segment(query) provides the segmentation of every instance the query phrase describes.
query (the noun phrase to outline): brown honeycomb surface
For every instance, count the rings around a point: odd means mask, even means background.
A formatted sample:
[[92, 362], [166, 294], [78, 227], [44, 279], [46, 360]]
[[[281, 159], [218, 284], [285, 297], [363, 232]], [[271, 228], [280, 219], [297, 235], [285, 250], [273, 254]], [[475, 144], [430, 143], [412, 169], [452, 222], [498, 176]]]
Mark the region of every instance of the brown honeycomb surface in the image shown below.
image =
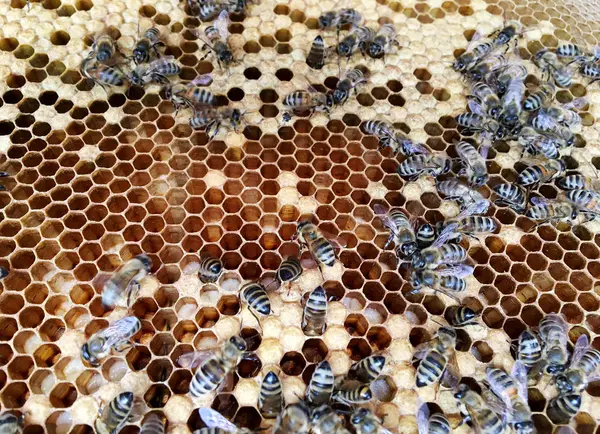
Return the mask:
[[[232, 21], [230, 42], [238, 61], [227, 72], [213, 67], [192, 30], [205, 25], [188, 15], [177, 0], [32, 0], [29, 12], [25, 0], [3, 0], [0, 5], [0, 169], [12, 175], [3, 179], [7, 191], [0, 192], [0, 265], [11, 269], [0, 294], [0, 408], [26, 412], [26, 433], [92, 433], [97, 409], [121, 391], [133, 391], [149, 408], [167, 416], [169, 433], [189, 433], [202, 426], [195, 408], [209, 404], [240, 425], [253, 429], [273, 423], [261, 420], [255, 405], [262, 376], [272, 368], [280, 373], [288, 403], [302, 394], [318, 361], [329, 360], [336, 375], [343, 375], [353, 362], [378, 351], [388, 356], [375, 411], [393, 432], [416, 432], [414, 412], [419, 402], [435, 401], [456, 425], [460, 416], [452, 395], [432, 387], [414, 389], [415, 371], [410, 361], [414, 347], [432, 337], [451, 299], [432, 295], [407, 295], [412, 288], [398, 272], [393, 248], [383, 249], [388, 234], [372, 210], [375, 202], [402, 209], [433, 223], [458, 213], [457, 204], [440, 199], [430, 178], [407, 184], [395, 173], [397, 162], [388, 150], [379, 153], [376, 140], [358, 129], [363, 120], [385, 118], [414, 139], [454, 156], [453, 142], [460, 139], [453, 117], [465, 109], [465, 85], [450, 66], [477, 28], [486, 34], [502, 26], [505, 19], [519, 19], [528, 28], [519, 45], [525, 60], [542, 47], [555, 47], [562, 41], [574, 41], [592, 48], [600, 39], [600, 1], [517, 0], [347, 1], [343, 6], [356, 6], [370, 26], [388, 20], [396, 24], [402, 48], [380, 60], [352, 58], [370, 71], [370, 82], [328, 117], [321, 113], [280, 126], [284, 95], [313, 83], [331, 89], [337, 81], [338, 62], [331, 58], [321, 72], [310, 71], [303, 59], [315, 35], [319, 13], [337, 7], [337, 1], [263, 0]], [[510, 341], [550, 312], [563, 312], [571, 327], [571, 342], [583, 331], [600, 350], [600, 298], [596, 287], [600, 274], [600, 227], [596, 221], [577, 226], [545, 226], [528, 233], [531, 223], [508, 208], [492, 208], [490, 212], [502, 225], [496, 234], [467, 242], [474, 271], [464, 303], [482, 313], [481, 324], [460, 331], [457, 355], [462, 376], [480, 381], [487, 363], [510, 367]], [[222, 101], [247, 111], [243, 132], [224, 131], [214, 140], [188, 126], [189, 111], [176, 112], [157, 87], [105, 90], [82, 79], [78, 67], [93, 37], [107, 27], [118, 30], [118, 45], [130, 52], [138, 34], [138, 27], [158, 26], [167, 45], [166, 52], [181, 62], [183, 80], [213, 71], [212, 89]], [[237, 290], [243, 281], [272, 278], [283, 257], [300, 254], [293, 237], [299, 217], [312, 215], [319, 227], [346, 240], [337, 264], [323, 273], [310, 269], [287, 291], [270, 293], [274, 313], [262, 321], [262, 331], [238, 299]], [[90, 335], [128, 313], [124, 310], [104, 311], [99, 297], [104, 280], [123, 263], [143, 251], [151, 256], [154, 267], [131, 311], [143, 322], [132, 349], [109, 357], [98, 370], [84, 366], [78, 350]], [[237, 367], [235, 389], [194, 403], [187, 393], [192, 373], [174, 363], [181, 354], [193, 349], [210, 348], [239, 331], [240, 325], [256, 356]], [[558, 94], [560, 100], [584, 95], [590, 102], [578, 144], [567, 160], [569, 169], [595, 174], [586, 160], [600, 157], [595, 119], [600, 115], [600, 90], [581, 82]], [[329, 296], [328, 329], [322, 337], [305, 337], [299, 327], [302, 295], [323, 281]], [[489, 154], [490, 183], [480, 190], [488, 197], [494, 184], [516, 180], [519, 152], [502, 144]], [[585, 393], [581, 410], [571, 423], [578, 433], [597, 433], [600, 389], [592, 384]], [[529, 392], [538, 433], [554, 431], [544, 411], [555, 390], [545, 382]], [[197, 276], [199, 254], [221, 257], [227, 270], [216, 285], [201, 286]], [[556, 198], [557, 188], [546, 184], [539, 192]], [[122, 433], [138, 433], [139, 420], [124, 427]], [[327, 33], [327, 44], [335, 43], [335, 32]], [[470, 432], [465, 424], [455, 432]]]

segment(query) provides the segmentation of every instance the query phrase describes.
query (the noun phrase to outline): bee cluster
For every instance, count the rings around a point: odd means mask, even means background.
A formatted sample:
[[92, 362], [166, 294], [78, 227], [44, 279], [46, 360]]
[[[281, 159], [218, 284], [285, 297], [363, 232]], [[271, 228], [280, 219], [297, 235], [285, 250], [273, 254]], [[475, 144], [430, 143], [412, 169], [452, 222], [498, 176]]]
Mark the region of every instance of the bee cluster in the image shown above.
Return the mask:
[[[432, 78], [437, 93], [430, 95], [428, 74], [404, 70], [418, 65], [419, 39], [432, 39], [436, 32], [413, 38], [416, 24], [425, 31], [429, 8], [441, 29], [453, 20], [490, 15], [479, 0], [433, 6], [419, 2], [414, 8], [387, 0], [346, 8], [300, 2], [233, 0], [185, 0], [175, 9], [168, 33], [170, 1], [142, 5], [139, 12], [157, 23], [124, 41], [114, 35], [116, 14], [106, 19], [107, 33], [97, 32], [89, 50], [64, 62], [78, 69], [84, 81], [73, 87], [77, 71], [58, 72], [77, 106], [82, 93], [107, 94], [107, 98], [72, 110], [64, 144], [58, 131], [25, 143], [24, 134], [41, 130], [32, 114], [18, 117], [0, 187], [0, 248], [19, 246], [1, 265], [0, 340], [0, 432], [191, 434], [248, 433], [360, 434], [480, 432], [484, 434], [550, 432], [561, 434], [591, 432], [600, 362], [592, 278], [600, 278], [592, 232], [577, 225], [594, 219], [599, 209], [599, 180], [573, 171], [574, 153], [581, 144], [582, 110], [596, 99], [564, 97], [579, 75], [591, 90], [600, 78], [600, 48], [590, 53], [573, 43], [516, 51], [530, 28], [511, 20], [487, 36], [476, 33], [464, 53], [455, 53], [453, 78]], [[577, 263], [569, 277], [556, 277], [563, 260], [555, 251], [585, 231], [587, 270]], [[2, 112], [19, 102], [21, 113], [36, 113], [15, 72], [0, 102]], [[499, 176], [489, 155], [505, 148], [518, 157], [518, 173]], [[462, 128], [436, 142], [441, 133], [419, 131], [419, 121], [437, 121]], [[462, 32], [451, 43], [425, 44], [425, 58], [464, 44]], [[469, 112], [453, 117], [464, 105], [461, 98], [440, 92], [467, 84]], [[226, 86], [240, 86], [247, 97], [238, 104], [224, 105]], [[392, 112], [375, 100], [399, 98], [401, 90], [410, 103]], [[85, 164], [76, 156], [79, 142], [101, 153]], [[0, 39], [0, 50], [24, 55], [7, 36]], [[524, 241], [513, 238], [525, 222], [545, 235], [522, 233]], [[586, 303], [587, 331], [572, 311]], [[437, 103], [417, 119], [413, 105], [422, 103]], [[77, 11], [98, 10], [91, 0], [79, 0]], [[534, 279], [516, 277], [516, 268], [536, 271]], [[556, 291], [538, 276], [547, 274], [559, 282]], [[553, 268], [536, 264], [533, 257], [549, 257]], [[273, 111], [268, 115], [255, 109], [259, 99]], [[564, 192], [553, 198], [546, 188], [554, 184]], [[563, 234], [547, 245], [555, 226]], [[58, 14], [62, 20], [72, 6], [64, 4]], [[236, 132], [218, 138], [223, 125]], [[176, 115], [190, 111], [182, 126]], [[38, 52], [31, 66], [44, 63]], [[254, 57], [259, 44], [266, 52]], [[32, 214], [21, 207], [28, 200]]]

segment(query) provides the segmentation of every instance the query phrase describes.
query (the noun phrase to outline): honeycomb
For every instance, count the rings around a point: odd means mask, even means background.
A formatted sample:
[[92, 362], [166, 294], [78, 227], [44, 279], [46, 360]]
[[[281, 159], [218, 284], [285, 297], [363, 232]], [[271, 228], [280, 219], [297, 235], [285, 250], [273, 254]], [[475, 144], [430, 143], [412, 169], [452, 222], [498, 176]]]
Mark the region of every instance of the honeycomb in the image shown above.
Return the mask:
[[[208, 404], [241, 426], [254, 429], [271, 425], [255, 409], [260, 381], [269, 370], [280, 372], [288, 404], [302, 394], [317, 363], [327, 358], [337, 376], [345, 374], [353, 362], [378, 351], [389, 357], [372, 407], [390, 431], [416, 433], [415, 411], [419, 402], [435, 401], [456, 426], [460, 417], [452, 395], [433, 386], [415, 390], [415, 369], [410, 363], [414, 347], [430, 339], [451, 300], [440, 295], [409, 294], [411, 286], [399, 272], [392, 247], [384, 249], [388, 233], [372, 210], [375, 203], [404, 208], [409, 214], [434, 223], [457, 214], [457, 204], [440, 199], [430, 178], [408, 183], [396, 175], [397, 160], [358, 128], [363, 120], [386, 118], [414, 139], [453, 156], [453, 143], [461, 138], [453, 117], [465, 109], [465, 83], [449, 66], [477, 29], [489, 34], [507, 19], [518, 19], [528, 28], [519, 45], [524, 60], [540, 49], [571, 41], [592, 47], [600, 40], [600, 1], [516, 0], [346, 1], [361, 12], [369, 25], [393, 21], [402, 47], [379, 61], [355, 56], [350, 63], [362, 65], [371, 72], [369, 82], [341, 108], [281, 125], [282, 97], [311, 83], [324, 90], [334, 88], [338, 78], [338, 61], [330, 58], [323, 71], [311, 71], [303, 60], [317, 31], [318, 14], [340, 6], [335, 0], [263, 0], [251, 6], [246, 16], [233, 16], [230, 42], [239, 61], [223, 72], [206, 58], [192, 30], [204, 26], [175, 0], [31, 0], [5, 0], [0, 5], [0, 159], [6, 191], [0, 192], [0, 265], [11, 269], [0, 294], [0, 409], [26, 413], [26, 433], [92, 433], [97, 410], [121, 391], [133, 391], [151, 411], [167, 416], [169, 433], [189, 433], [203, 426], [195, 408]], [[550, 312], [562, 312], [569, 322], [571, 343], [583, 332], [600, 350], [600, 300], [596, 284], [600, 276], [600, 227], [597, 221], [575, 226], [542, 226], [530, 232], [531, 222], [507, 208], [492, 207], [489, 213], [501, 224], [498, 232], [467, 243], [474, 268], [464, 303], [482, 314], [480, 324], [460, 330], [456, 358], [465, 381], [481, 381], [486, 365], [511, 366], [510, 341]], [[78, 67], [94, 36], [108, 27], [117, 32], [119, 46], [130, 52], [141, 29], [154, 25], [160, 29], [170, 54], [184, 66], [179, 78], [187, 80], [211, 71], [220, 102], [247, 111], [242, 132], [226, 131], [210, 142], [205, 132], [191, 130], [185, 109], [177, 113], [158, 87], [104, 90], [82, 79]], [[90, 335], [128, 313], [123, 309], [105, 311], [99, 298], [104, 281], [124, 262], [145, 251], [155, 264], [131, 310], [143, 323], [129, 351], [109, 357], [97, 370], [84, 366], [78, 350]], [[346, 242], [335, 268], [307, 270], [288, 290], [270, 293], [274, 313], [261, 321], [261, 329], [236, 295], [245, 280], [271, 280], [284, 257], [301, 254], [293, 237], [298, 219], [308, 217]], [[187, 394], [192, 373], [174, 363], [182, 353], [216, 345], [241, 330], [256, 357], [243, 361], [236, 371], [234, 388], [195, 402]], [[578, 143], [567, 160], [569, 169], [594, 176], [589, 160], [600, 167], [599, 131], [594, 124], [600, 112], [600, 90], [581, 82], [559, 93], [559, 99], [585, 96], [590, 102]], [[327, 329], [322, 337], [305, 337], [300, 328], [302, 295], [322, 283], [330, 298]], [[481, 191], [490, 197], [493, 184], [516, 181], [519, 154], [502, 143], [488, 157], [491, 180]], [[590, 385], [572, 425], [578, 433], [597, 433], [600, 388]], [[545, 382], [529, 390], [537, 432], [550, 433], [555, 428], [544, 412], [554, 392]], [[201, 285], [197, 276], [199, 255], [222, 257], [226, 270], [217, 285]], [[559, 191], [550, 184], [540, 187], [542, 195], [555, 198]], [[121, 433], [139, 433], [140, 419], [125, 426]], [[335, 43], [335, 32], [325, 34], [328, 45]], [[466, 424], [455, 432], [470, 432]]]

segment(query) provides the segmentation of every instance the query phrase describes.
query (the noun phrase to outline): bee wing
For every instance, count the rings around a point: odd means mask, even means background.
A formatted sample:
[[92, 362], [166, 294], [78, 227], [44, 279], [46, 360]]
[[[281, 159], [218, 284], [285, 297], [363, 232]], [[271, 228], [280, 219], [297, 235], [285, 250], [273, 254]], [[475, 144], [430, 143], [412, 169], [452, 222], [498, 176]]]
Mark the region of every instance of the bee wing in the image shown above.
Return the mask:
[[229, 19], [229, 14], [227, 10], [222, 10], [217, 18], [213, 24], [213, 25], [217, 30], [220, 36], [223, 41], [227, 41], [229, 34], [228, 35]]
[[133, 316], [129, 316], [116, 321], [109, 326], [105, 329], [100, 331], [99, 334], [105, 339], [104, 344], [105, 348], [114, 347], [124, 339], [123, 331], [129, 331], [133, 327], [135, 322], [139, 323], [139, 319]]
[[420, 408], [417, 413], [417, 417], [416, 417], [418, 429], [418, 434], [428, 434], [429, 430], [429, 419], [430, 413], [427, 404], [424, 403]]
[[431, 341], [430, 341], [418, 345], [415, 349], [415, 351], [413, 355], [413, 360], [422, 360], [426, 356], [430, 349], [432, 345]]
[[508, 415], [508, 402], [501, 398], [491, 389], [483, 389], [481, 395], [489, 409], [495, 413], [499, 415], [504, 419], [506, 419]]
[[575, 434], [575, 431], [571, 427], [562, 425], [555, 433], [556, 434]]
[[543, 197], [533, 197], [529, 199], [534, 206], [546, 206], [550, 204], [550, 201], [547, 199]]
[[229, 432], [237, 432], [238, 430], [237, 426], [228, 420], [218, 412], [210, 408], [201, 408], [198, 410], [201, 418], [208, 428], [219, 428]]
[[457, 228], [459, 223], [454, 222], [445, 226], [431, 246], [432, 248], [436, 248], [441, 246], [453, 239], [458, 235]]
[[462, 264], [448, 267], [441, 269], [436, 269], [436, 274], [442, 276], [446, 276], [453, 275], [460, 278], [464, 278], [473, 274], [474, 269], [475, 268], [469, 265]]
[[511, 373], [512, 378], [514, 379], [517, 385], [519, 395], [523, 402], [527, 403], [528, 391], [528, 384], [527, 369], [523, 363], [518, 359], [513, 365]]
[[600, 46], [598, 45], [596, 45], [593, 50], [593, 55], [596, 59], [600, 58]]
[[208, 350], [195, 351], [183, 354], [178, 358], [177, 363], [179, 366], [187, 369], [191, 369], [197, 366], [204, 361], [210, 357], [214, 354], [214, 349], [206, 349]]
[[478, 102], [472, 99], [471, 98], [468, 102], [468, 106], [471, 112], [481, 116], [487, 117], [487, 115], [482, 105]]
[[480, 154], [483, 159], [486, 160], [489, 152], [489, 150], [492, 146], [492, 141], [490, 136], [488, 132], [486, 131], [485, 131], [481, 133], [481, 140], [482, 138], [480, 149]]
[[[415, 142], [407, 138], [402, 137], [399, 141], [403, 149], [407, 155], [422, 154], [429, 154], [430, 152], [428, 148], [423, 144]], [[398, 142], [398, 137], [396, 139]]]
[[571, 102], [563, 104], [562, 106], [566, 109], [572, 110], [573, 109], [581, 109], [585, 107], [588, 103], [588, 100], [584, 97], [580, 97], [572, 100]]
[[398, 227], [397, 226], [393, 221], [393, 220], [389, 218], [388, 214], [388, 210], [382, 205], [378, 204], [374, 204], [373, 209], [377, 215], [378, 217], [386, 227], [393, 231], [398, 231]]
[[334, 245], [334, 248], [339, 249], [344, 248], [347, 244], [347, 243], [343, 238], [339, 237], [336, 236], [326, 231], [319, 229], [321, 233], [330, 243]]
[[572, 366], [578, 362], [587, 350], [589, 347], [589, 338], [584, 334], [579, 336], [576, 342], [571, 359], [570, 365]]
[[450, 389], [454, 389], [458, 386], [461, 377], [456, 358], [456, 353], [453, 348], [450, 352], [451, 353], [448, 359], [444, 373], [441, 380], [442, 385]]
[[212, 75], [211, 73], [207, 73], [199, 76], [188, 84], [194, 86], [203, 85], [209, 85], [212, 81]]
[[480, 30], [476, 30], [468, 44], [465, 52], [469, 52], [476, 44], [479, 41], [483, 38], [483, 34]]
[[488, 209], [490, 205], [490, 201], [487, 199], [483, 199], [475, 202], [467, 207], [458, 214], [456, 218], [459, 219], [473, 215], [484, 214]]

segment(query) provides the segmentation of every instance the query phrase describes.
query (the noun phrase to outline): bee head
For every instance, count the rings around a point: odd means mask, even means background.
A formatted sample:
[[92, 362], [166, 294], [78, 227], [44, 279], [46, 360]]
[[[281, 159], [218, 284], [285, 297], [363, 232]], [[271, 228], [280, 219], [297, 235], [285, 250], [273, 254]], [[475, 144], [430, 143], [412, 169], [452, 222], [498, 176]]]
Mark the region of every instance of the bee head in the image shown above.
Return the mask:
[[[556, 375], [565, 371], [567, 365], [553, 362], [550, 362], [546, 368], [546, 372], [550, 375]], [[551, 355], [552, 354], [548, 354], [549, 359]]]
[[358, 424], [368, 416], [369, 411], [365, 408], [360, 408], [352, 414], [351, 419], [351, 423], [354, 424]]
[[474, 186], [479, 187], [485, 184], [487, 181], [489, 177], [486, 173], [485, 175], [474, 176], [471, 182]]
[[111, 53], [109, 50], [103, 49], [99, 49], [96, 55], [96, 59], [100, 62], [105, 62], [111, 59]]
[[422, 281], [420, 273], [414, 272], [411, 277], [411, 283], [414, 289], [416, 289], [420, 288]]
[[229, 342], [233, 344], [237, 350], [241, 351], [246, 351], [247, 347], [245, 340], [242, 337], [238, 336], [232, 336], [229, 340]]
[[513, 125], [517, 123], [519, 118], [518, 117], [516, 114], [508, 114], [503, 116], [502, 115], [501, 121], [506, 125]]
[[268, 384], [276, 384], [279, 380], [275, 372], [271, 371], [269, 371], [264, 378], [264, 380], [262, 380]]
[[242, 115], [241, 111], [238, 109], [233, 109], [231, 116], [232, 122], [234, 122], [236, 124], [240, 122]]
[[531, 421], [525, 421], [521, 422], [518, 422], [514, 424], [514, 428], [518, 434], [531, 434], [535, 432], [535, 428], [533, 422]]
[[494, 118], [497, 118], [499, 114], [501, 107], [499, 106], [492, 106], [489, 111], [489, 115]]
[[135, 64], [138, 65], [142, 63], [146, 60], [146, 52], [142, 49], [138, 47], [135, 47], [133, 51], [133, 59]]
[[219, 60], [224, 63], [227, 64], [232, 62], [233, 60], [233, 55], [231, 51], [229, 50], [225, 50], [219, 53]]
[[415, 254], [412, 257], [411, 263], [413, 267], [414, 268], [418, 268], [416, 269], [423, 268], [425, 265], [425, 258], [420, 252]]
[[556, 386], [560, 394], [569, 393], [573, 392], [573, 387], [571, 383], [565, 374], [561, 374], [557, 376], [555, 380]]
[[0, 267], [0, 279], [2, 279], [6, 277], [9, 273], [8, 269], [4, 267]]
[[331, 11], [320, 16], [318, 20], [321, 28], [326, 28], [332, 25], [332, 23], [335, 17], [335, 12]]
[[129, 78], [130, 78], [131, 83], [138, 86], [142, 86], [143, 84], [142, 76], [136, 71], [134, 69], [131, 74]]
[[91, 365], [91, 366], [96, 367], [100, 366], [100, 364], [97, 358], [90, 353], [90, 349], [88, 343], [84, 343], [81, 349], [81, 353], [82, 359]]
[[406, 258], [411, 256], [416, 252], [417, 248], [417, 243], [415, 242], [408, 242], [400, 245], [397, 250], [401, 253], [402, 257]]
[[566, 141], [567, 146], [572, 147], [575, 141], [575, 136], [573, 135], [571, 135]]
[[338, 45], [337, 50], [339, 55], [348, 57], [351, 53], [352, 47], [347, 43], [343, 41]]
[[373, 57], [377, 57], [381, 55], [383, 51], [383, 48], [379, 43], [373, 42], [369, 45], [368, 52], [369, 56], [375, 58]]
[[465, 320], [469, 321], [475, 318], [476, 317], [476, 313], [471, 309], [467, 307], [463, 309], [463, 315]]
[[129, 405], [133, 402], [134, 398], [134, 394], [131, 392], [122, 392], [118, 397], [118, 402], [122, 404]]
[[501, 140], [505, 137], [506, 133], [506, 131], [503, 127], [500, 127], [495, 131], [494, 136], [494, 140]]
[[346, 91], [340, 89], [336, 89], [333, 93], [333, 102], [336, 104], [342, 104], [347, 99], [348, 95]]
[[457, 399], [461, 399], [465, 397], [466, 393], [470, 390], [468, 386], [465, 384], [460, 384], [457, 388], [454, 394], [454, 397]]
[[143, 254], [136, 256], [136, 260], [137, 259], [142, 262], [144, 269], [149, 273], [152, 267], [152, 262], [151, 258], [147, 255], [145, 254]]

